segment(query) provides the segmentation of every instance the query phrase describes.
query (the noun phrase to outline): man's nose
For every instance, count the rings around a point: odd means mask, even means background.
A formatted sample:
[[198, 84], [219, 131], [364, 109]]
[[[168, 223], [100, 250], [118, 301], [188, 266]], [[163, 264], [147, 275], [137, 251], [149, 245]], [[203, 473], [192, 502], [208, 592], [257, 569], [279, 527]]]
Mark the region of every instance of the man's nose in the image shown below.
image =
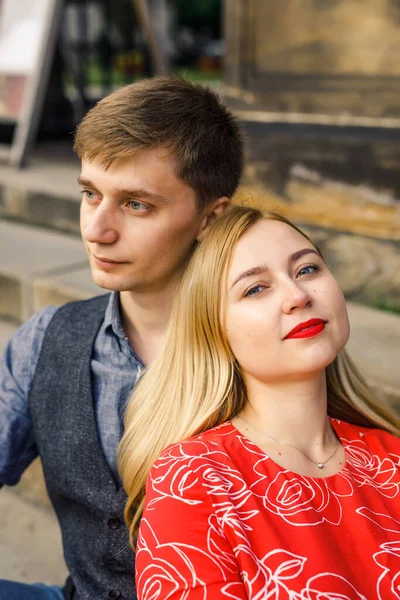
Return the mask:
[[312, 302], [311, 297], [307, 289], [300, 283], [291, 279], [286, 281], [284, 285], [284, 292], [282, 306], [283, 312], [288, 314], [297, 308], [304, 308], [307, 306], [311, 306]]
[[118, 238], [118, 218], [115, 208], [103, 201], [91, 214], [85, 216], [83, 219], [82, 235], [85, 241], [92, 243], [105, 244], [113, 244]]

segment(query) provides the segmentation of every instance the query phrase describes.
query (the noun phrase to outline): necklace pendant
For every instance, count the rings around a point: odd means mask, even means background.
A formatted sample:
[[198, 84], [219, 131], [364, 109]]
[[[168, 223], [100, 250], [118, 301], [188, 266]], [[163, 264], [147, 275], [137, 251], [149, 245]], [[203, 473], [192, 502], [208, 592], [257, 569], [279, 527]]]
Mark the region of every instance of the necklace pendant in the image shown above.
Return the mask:
[[324, 463], [317, 463], [317, 465], [319, 469], [323, 469], [324, 465]]

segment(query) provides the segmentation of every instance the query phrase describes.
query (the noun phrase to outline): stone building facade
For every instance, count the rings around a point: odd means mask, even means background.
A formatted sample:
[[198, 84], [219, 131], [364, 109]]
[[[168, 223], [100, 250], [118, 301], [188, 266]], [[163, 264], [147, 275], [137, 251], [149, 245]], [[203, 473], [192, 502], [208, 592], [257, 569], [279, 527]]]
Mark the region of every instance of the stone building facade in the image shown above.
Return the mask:
[[283, 212], [298, 223], [306, 225], [325, 251], [334, 271], [350, 298], [381, 308], [400, 311], [400, 5], [396, 0], [284, 0], [278, 3], [273, 0], [225, 0], [226, 65], [225, 74], [227, 100], [243, 121], [248, 139], [248, 163], [242, 197], [261, 198], [266, 206]]

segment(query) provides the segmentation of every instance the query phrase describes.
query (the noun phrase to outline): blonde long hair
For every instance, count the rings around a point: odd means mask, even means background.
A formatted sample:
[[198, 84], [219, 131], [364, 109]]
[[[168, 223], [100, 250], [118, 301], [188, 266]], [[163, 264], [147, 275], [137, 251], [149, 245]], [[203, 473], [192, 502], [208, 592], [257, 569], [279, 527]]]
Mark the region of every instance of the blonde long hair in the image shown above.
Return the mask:
[[[226, 277], [235, 245], [246, 230], [262, 218], [278, 220], [290, 225], [310, 241], [306, 235], [282, 216], [243, 206], [235, 206], [211, 226], [206, 238], [196, 249], [183, 278], [173, 309], [165, 344], [159, 356], [139, 382], [127, 408], [125, 420], [125, 432], [119, 447], [119, 468], [128, 497], [125, 514], [132, 540], [137, 531], [144, 504], [146, 479], [153, 463], [170, 443], [181, 441], [233, 418], [243, 407], [246, 400], [246, 391], [239, 367], [223, 333], [220, 317], [222, 294], [222, 283]], [[328, 415], [362, 426], [382, 428], [399, 435], [400, 421], [396, 415], [376, 401], [346, 353], [342, 351], [326, 370], [328, 405]]]

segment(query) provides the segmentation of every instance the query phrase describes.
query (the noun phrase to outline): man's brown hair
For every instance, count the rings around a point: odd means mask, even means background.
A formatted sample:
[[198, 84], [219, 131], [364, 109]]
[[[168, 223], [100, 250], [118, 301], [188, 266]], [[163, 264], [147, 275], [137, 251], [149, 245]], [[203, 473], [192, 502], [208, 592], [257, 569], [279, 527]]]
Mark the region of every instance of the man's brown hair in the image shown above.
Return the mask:
[[79, 157], [89, 161], [99, 158], [107, 169], [115, 159], [129, 156], [140, 150], [164, 147], [170, 149], [176, 161], [176, 175], [195, 190], [200, 207], [222, 196], [232, 197], [238, 185], [242, 173], [244, 146], [241, 129], [235, 118], [212, 90], [179, 77], [161, 76], [130, 84], [109, 95], [90, 110], [77, 128], [74, 149]]

